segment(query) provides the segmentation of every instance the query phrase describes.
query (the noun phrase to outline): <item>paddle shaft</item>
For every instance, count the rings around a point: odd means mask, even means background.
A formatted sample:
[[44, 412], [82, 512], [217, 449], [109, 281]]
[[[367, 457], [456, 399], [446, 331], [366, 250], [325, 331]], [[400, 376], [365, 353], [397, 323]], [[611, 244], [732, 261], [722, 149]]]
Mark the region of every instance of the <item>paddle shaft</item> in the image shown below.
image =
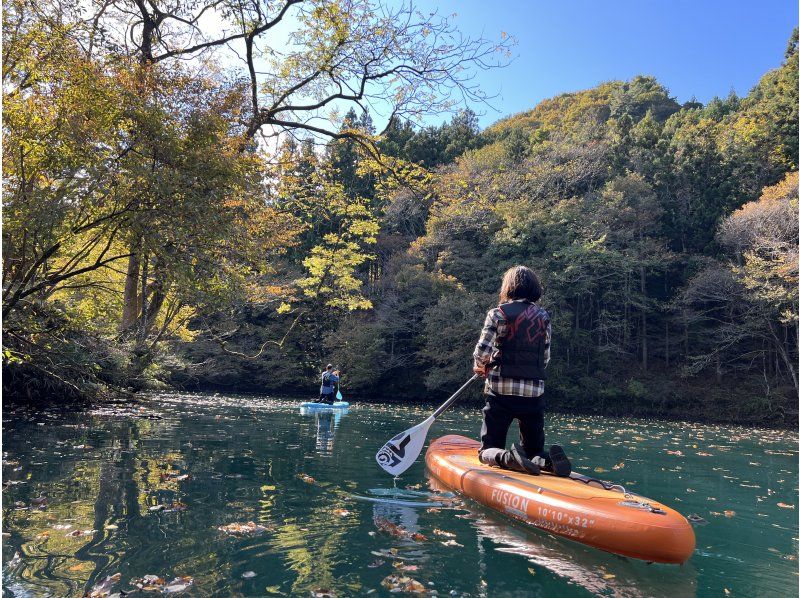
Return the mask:
[[475, 374], [465, 383], [444, 403], [432, 414], [432, 418], [435, 419], [442, 413], [452, 405], [467, 388], [472, 382], [479, 378], [479, 374]]

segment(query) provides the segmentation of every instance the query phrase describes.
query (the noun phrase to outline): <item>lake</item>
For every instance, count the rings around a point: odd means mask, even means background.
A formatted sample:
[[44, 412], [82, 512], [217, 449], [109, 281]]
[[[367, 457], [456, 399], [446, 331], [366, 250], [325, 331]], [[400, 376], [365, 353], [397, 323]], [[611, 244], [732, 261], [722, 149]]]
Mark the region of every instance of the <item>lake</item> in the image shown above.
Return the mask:
[[[75, 413], [4, 413], [3, 439], [3, 586], [8, 596], [80, 596], [96, 587], [97, 596], [140, 588], [185, 596], [386, 595], [399, 586], [441, 596], [796, 596], [798, 592], [798, 458], [796, 433], [725, 426], [552, 414], [546, 419], [548, 442], [561, 442], [573, 460], [574, 469], [624, 486], [703, 520], [695, 528], [698, 548], [684, 566], [651, 564], [625, 559], [526, 528], [465, 499], [431, 491], [422, 458], [395, 483], [375, 464], [374, 453], [394, 434], [425, 418], [430, 407], [356, 403], [347, 413], [300, 414], [299, 399], [170, 393], [151, 395], [140, 406]], [[478, 437], [480, 410], [460, 406], [443, 415], [431, 430], [429, 440], [451, 432]], [[387, 522], [403, 526], [410, 534], [386, 534]]]

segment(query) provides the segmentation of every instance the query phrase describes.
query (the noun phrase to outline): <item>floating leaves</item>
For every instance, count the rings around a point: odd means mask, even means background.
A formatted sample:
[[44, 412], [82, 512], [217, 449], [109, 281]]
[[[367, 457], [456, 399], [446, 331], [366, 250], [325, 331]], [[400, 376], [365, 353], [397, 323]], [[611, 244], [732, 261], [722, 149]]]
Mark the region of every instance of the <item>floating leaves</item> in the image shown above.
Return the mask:
[[624, 462], [620, 462], [612, 467], [613, 470], [617, 470], [621, 469], [625, 467], [625, 463]]
[[340, 517], [345, 517], [350, 516], [351, 512], [345, 509], [339, 508], [340, 509], [335, 509], [333, 510], [333, 514]]
[[420, 568], [416, 565], [407, 565], [400, 561], [393, 563], [394, 567], [402, 571], [409, 572], [413, 572], [418, 570]]
[[441, 544], [448, 547], [463, 547], [463, 545], [459, 543], [454, 540], [448, 540], [446, 541], [442, 541]]
[[316, 480], [312, 477], [304, 473], [299, 473], [296, 477], [302, 481], [308, 484], [312, 485], [316, 483]]
[[107, 577], [102, 581], [97, 584], [86, 594], [87, 598], [106, 598], [110, 593], [112, 587], [121, 580], [121, 573], [117, 573]]
[[432, 534], [449, 538], [455, 538], [456, 534], [439, 529], [434, 529]]
[[367, 565], [368, 568], [376, 568], [381, 566], [387, 562], [381, 559], [375, 559], [373, 562]]
[[687, 520], [693, 524], [699, 526], [707, 525], [709, 522], [697, 514], [693, 513], [687, 516]]
[[795, 509], [795, 505], [793, 504], [789, 504], [781, 502], [778, 502], [777, 505], [778, 507], [786, 509]]
[[256, 573], [252, 571], [246, 571], [242, 573], [241, 577], [244, 579], [250, 579], [256, 577]]
[[218, 527], [218, 530], [230, 535], [239, 536], [260, 534], [268, 530], [268, 528], [262, 525], [257, 524], [251, 520], [246, 523], [233, 523], [221, 526]]
[[131, 580], [131, 585], [142, 591], [154, 591], [169, 594], [177, 593], [187, 590], [193, 583], [193, 578], [188, 576], [177, 577], [167, 583], [162, 577], [154, 575], [145, 575], [144, 577]]
[[736, 512], [732, 510], [725, 510], [723, 512], [725, 516], [725, 517], [730, 518], [734, 517], [736, 514]]
[[66, 537], [81, 537], [94, 534], [96, 530], [90, 529], [88, 530], [75, 530], [66, 534]]
[[386, 519], [378, 516], [374, 521], [378, 530], [399, 538], [409, 538], [418, 542], [425, 541], [428, 539], [422, 534], [417, 532], [413, 533], [408, 531], [400, 525], [395, 524]]
[[413, 594], [425, 594], [427, 591], [424, 585], [415, 579], [406, 576], [398, 575], [390, 575], [382, 580], [381, 585], [385, 587], [392, 593], [403, 592]]

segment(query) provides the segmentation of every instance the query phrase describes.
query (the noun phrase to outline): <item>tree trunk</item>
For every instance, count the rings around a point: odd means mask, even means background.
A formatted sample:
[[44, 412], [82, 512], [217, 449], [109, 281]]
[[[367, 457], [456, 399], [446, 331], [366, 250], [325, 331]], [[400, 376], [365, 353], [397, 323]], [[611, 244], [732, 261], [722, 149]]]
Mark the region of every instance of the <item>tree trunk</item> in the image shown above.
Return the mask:
[[[641, 320], [642, 360], [642, 366], [645, 372], [648, 368], [648, 355], [647, 332], [647, 322], [646, 305], [642, 306]], [[647, 298], [645, 268], [640, 266], [640, 290], [642, 295], [643, 301]]]
[[123, 302], [123, 310], [120, 328], [120, 333], [128, 330], [131, 326], [135, 324], [139, 313], [139, 297], [138, 293], [139, 283], [141, 238], [137, 237], [135, 241], [131, 243], [131, 255], [129, 259], [125, 282]]

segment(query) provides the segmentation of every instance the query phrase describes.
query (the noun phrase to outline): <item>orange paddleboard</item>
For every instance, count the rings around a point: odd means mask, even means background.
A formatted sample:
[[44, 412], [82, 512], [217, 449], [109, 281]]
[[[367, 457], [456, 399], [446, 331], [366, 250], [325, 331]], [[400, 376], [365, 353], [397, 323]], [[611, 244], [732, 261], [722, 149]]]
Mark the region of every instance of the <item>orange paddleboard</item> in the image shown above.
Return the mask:
[[694, 531], [686, 518], [676, 511], [656, 501], [627, 492], [621, 487], [574, 473], [568, 478], [560, 478], [545, 472], [538, 477], [484, 465], [478, 459], [479, 442], [459, 435], [448, 435], [433, 441], [426, 453], [426, 464], [431, 473], [446, 486], [493, 509], [540, 529], [608, 552], [652, 562], [681, 564], [689, 559], [695, 547]]

